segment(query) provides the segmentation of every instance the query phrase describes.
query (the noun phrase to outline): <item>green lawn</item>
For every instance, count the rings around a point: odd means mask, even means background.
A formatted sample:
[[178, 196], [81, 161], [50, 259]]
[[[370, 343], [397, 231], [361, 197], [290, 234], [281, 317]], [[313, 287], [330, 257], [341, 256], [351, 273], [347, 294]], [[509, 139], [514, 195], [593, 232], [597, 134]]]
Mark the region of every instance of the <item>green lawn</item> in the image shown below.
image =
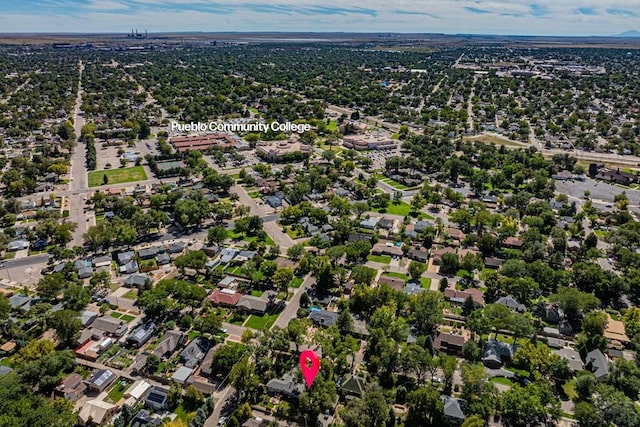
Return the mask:
[[123, 396], [130, 384], [123, 380], [119, 380], [108, 393], [108, 397], [112, 402], [117, 403]]
[[391, 261], [391, 257], [386, 255], [373, 255], [371, 254], [367, 256], [367, 260], [374, 262], [385, 264], [389, 264]]
[[190, 341], [200, 336], [200, 333], [196, 331], [190, 330], [187, 335], [188, 335], [188, 338]]
[[383, 276], [398, 278], [404, 280], [405, 282], [409, 280], [409, 276], [401, 273], [393, 272], [385, 272], [387, 273], [383, 273]]
[[491, 382], [508, 386], [512, 386], [514, 384], [513, 383], [510, 379], [503, 377], [493, 377], [492, 379], [491, 377]]
[[406, 216], [411, 213], [411, 206], [405, 202], [400, 202], [399, 204], [395, 204], [391, 202], [387, 207], [383, 209], [379, 208], [373, 208], [372, 211], [377, 212], [386, 213], [395, 215]]
[[244, 326], [254, 329], [261, 330], [267, 330], [271, 327], [278, 317], [279, 313], [274, 314], [266, 314], [262, 316], [252, 315], [248, 318]]
[[420, 280], [421, 287], [424, 289], [429, 289], [431, 285], [431, 278], [423, 277], [421, 277]]
[[92, 171], [88, 173], [88, 183], [89, 187], [99, 186], [104, 185], [104, 175], [106, 175], [108, 179], [108, 184], [119, 184], [139, 181], [148, 179], [143, 167], [144, 166], [135, 166], [135, 167], [106, 170], [100, 171]]
[[122, 320], [128, 323], [135, 319], [135, 317], [131, 315], [124, 314], [119, 318]]
[[337, 122], [332, 120], [332, 121], [329, 122], [329, 124], [327, 124], [326, 129], [329, 131], [336, 131], [338, 128], [338, 124]]
[[139, 293], [135, 290], [130, 290], [123, 295], [123, 298], [134, 300], [137, 298], [138, 294]]
[[291, 282], [289, 286], [295, 288], [296, 288], [300, 287], [304, 280], [302, 277], [294, 277]]
[[110, 316], [114, 318], [119, 319], [123, 316], [123, 313], [116, 312], [112, 312], [111, 311]]
[[262, 290], [257, 290], [253, 289], [255, 290], [251, 290], [250, 294], [252, 295], [250, 296], [260, 297], [265, 292]]

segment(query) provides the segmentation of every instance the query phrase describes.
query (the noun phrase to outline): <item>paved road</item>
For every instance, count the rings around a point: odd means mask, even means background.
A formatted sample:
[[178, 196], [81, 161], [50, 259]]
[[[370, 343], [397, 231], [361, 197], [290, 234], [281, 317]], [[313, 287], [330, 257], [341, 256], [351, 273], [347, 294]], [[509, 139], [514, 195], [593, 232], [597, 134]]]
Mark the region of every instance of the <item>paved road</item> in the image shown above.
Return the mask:
[[235, 185], [229, 190], [239, 195], [239, 203], [245, 206], [249, 206], [251, 214], [260, 216], [264, 222], [264, 230], [280, 248], [284, 251], [295, 244], [292, 238], [285, 233], [275, 221], [279, 218], [279, 214], [273, 214], [265, 215], [264, 211], [256, 202], [253, 198], [251, 198], [243, 187], [239, 185]]
[[[86, 148], [84, 143], [78, 143], [73, 153], [71, 165], [71, 180], [69, 186], [69, 191], [75, 193], [68, 198], [69, 221], [79, 224], [70, 243], [70, 247], [83, 245], [83, 236], [87, 230], [87, 224], [86, 215], [83, 209], [85, 205], [85, 197], [82, 192], [88, 189], [86, 161]], [[77, 138], [81, 135], [81, 130], [85, 122], [85, 118], [81, 115], [82, 97], [83, 92], [82, 85], [82, 76], [84, 69], [84, 64], [80, 61], [78, 65], [79, 73], [79, 82], [78, 89], [74, 111], [74, 127]]]
[[222, 410], [226, 403], [229, 398], [235, 394], [235, 389], [231, 386], [226, 387], [222, 394], [215, 404], [214, 410], [210, 417], [206, 420], [204, 426], [207, 427], [216, 427], [220, 418]]
[[41, 254], [39, 255], [33, 255], [28, 257], [16, 259], [8, 260], [4, 262], [4, 268], [13, 268], [24, 267], [39, 263], [46, 263], [48, 260], [49, 254]]
[[315, 279], [310, 276], [307, 276], [299, 288], [295, 292], [291, 300], [287, 304], [285, 308], [274, 323], [271, 328], [278, 327], [282, 329], [286, 328], [291, 320], [297, 317], [297, 312], [300, 306], [300, 300], [302, 293], [308, 289], [315, 283]]

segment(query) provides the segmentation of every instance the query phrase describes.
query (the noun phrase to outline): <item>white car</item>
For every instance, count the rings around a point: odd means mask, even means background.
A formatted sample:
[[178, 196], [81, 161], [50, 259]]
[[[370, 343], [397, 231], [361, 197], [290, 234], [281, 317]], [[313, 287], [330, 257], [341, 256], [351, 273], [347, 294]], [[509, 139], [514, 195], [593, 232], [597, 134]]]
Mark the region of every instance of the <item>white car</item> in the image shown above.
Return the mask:
[[217, 424], [217, 427], [221, 427], [225, 425], [226, 421], [226, 416], [225, 418], [224, 416], [220, 418]]

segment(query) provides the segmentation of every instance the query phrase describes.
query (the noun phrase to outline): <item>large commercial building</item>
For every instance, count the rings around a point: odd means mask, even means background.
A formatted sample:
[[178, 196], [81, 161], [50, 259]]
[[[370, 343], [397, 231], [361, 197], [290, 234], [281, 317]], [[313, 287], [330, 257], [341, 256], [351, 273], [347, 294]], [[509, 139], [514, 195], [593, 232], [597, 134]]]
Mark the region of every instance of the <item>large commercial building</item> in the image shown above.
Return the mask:
[[210, 148], [215, 147], [227, 148], [232, 147], [240, 149], [247, 148], [249, 146], [239, 138], [229, 134], [220, 132], [214, 133], [200, 135], [178, 136], [171, 138], [171, 143], [178, 152], [193, 151], [197, 150], [204, 151]]
[[348, 135], [343, 138], [343, 147], [350, 148], [357, 150], [391, 150], [397, 148], [398, 141], [386, 136], [373, 134], [365, 134], [361, 135]]
[[310, 155], [312, 151], [311, 146], [300, 143], [296, 138], [290, 138], [289, 140], [281, 141], [259, 141], [256, 147], [256, 154], [265, 160], [272, 162], [282, 160], [300, 160]]

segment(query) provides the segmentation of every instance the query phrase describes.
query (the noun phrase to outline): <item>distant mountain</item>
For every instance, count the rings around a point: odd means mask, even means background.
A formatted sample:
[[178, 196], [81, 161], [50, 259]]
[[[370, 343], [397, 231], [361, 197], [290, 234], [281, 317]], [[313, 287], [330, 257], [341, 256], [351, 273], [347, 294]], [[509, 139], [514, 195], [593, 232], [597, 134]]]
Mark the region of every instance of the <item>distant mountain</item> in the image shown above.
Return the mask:
[[634, 38], [640, 38], [640, 31], [634, 30], [630, 30], [616, 35], [614, 37]]

